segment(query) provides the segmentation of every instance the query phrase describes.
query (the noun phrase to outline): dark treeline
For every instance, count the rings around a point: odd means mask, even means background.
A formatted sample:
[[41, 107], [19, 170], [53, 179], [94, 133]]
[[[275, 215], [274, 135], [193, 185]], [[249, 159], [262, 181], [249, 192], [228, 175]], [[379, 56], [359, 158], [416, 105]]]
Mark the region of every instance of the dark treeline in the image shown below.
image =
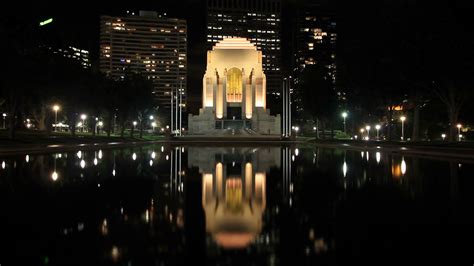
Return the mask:
[[40, 30], [36, 24], [30, 24], [10, 18], [0, 21], [0, 34], [5, 37], [1, 45], [2, 56], [5, 67], [3, 71], [0, 86], [0, 109], [7, 114], [7, 126], [10, 138], [14, 138], [16, 130], [25, 127], [25, 118], [32, 119], [39, 130], [50, 133], [54, 122], [54, 116], [53, 106], [58, 104], [61, 108], [58, 114], [58, 120], [68, 125], [72, 136], [76, 134], [76, 126], [80, 121], [80, 116], [83, 112], [88, 115], [87, 126], [92, 133], [96, 134], [96, 123], [102, 120], [103, 126], [109, 136], [114, 129], [118, 127], [122, 138], [126, 128], [131, 128], [131, 135], [134, 135], [132, 122], [137, 120], [141, 138], [145, 126], [146, 118], [150, 114], [156, 115], [159, 111], [153, 106], [152, 97], [152, 82], [136, 73], [129, 72], [120, 80], [110, 79], [93, 67], [86, 69], [77, 61], [52, 52], [56, 48], [46, 45], [42, 38]]
[[[360, 128], [368, 124], [380, 123], [382, 127], [381, 131], [388, 140], [395, 139], [400, 125], [399, 115], [407, 116], [406, 136], [414, 140], [440, 138], [440, 133], [445, 132], [452, 141], [457, 134], [457, 123], [473, 123], [473, 105], [468, 103], [473, 100], [474, 74], [474, 27], [468, 18], [472, 8], [459, 6], [455, 2], [441, 6], [436, 4], [424, 5], [418, 1], [383, 1], [363, 7], [359, 2], [343, 3], [338, 8], [337, 79], [336, 90], [330, 90], [331, 84], [326, 82], [325, 71], [318, 65], [307, 67], [300, 75], [300, 86], [302, 90], [304, 109], [304, 115], [318, 120], [330, 128], [342, 129], [341, 111], [348, 111], [348, 131], [353, 134], [357, 134]], [[337, 92], [346, 92], [346, 100], [338, 100]]]

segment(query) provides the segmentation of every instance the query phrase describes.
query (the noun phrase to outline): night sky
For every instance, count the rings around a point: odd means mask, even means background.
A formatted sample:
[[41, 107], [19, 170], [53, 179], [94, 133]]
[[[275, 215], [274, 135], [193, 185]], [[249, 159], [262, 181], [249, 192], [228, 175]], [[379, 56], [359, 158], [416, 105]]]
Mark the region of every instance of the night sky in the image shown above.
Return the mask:
[[[376, 61], [381, 58], [388, 61], [393, 60], [397, 67], [402, 67], [406, 64], [410, 64], [410, 58], [404, 59], [407, 55], [406, 50], [412, 51], [418, 49], [423, 52], [423, 60], [430, 65], [439, 60], [442, 68], [455, 63], [464, 70], [473, 70], [472, 63], [474, 59], [474, 24], [471, 16], [474, 12], [473, 4], [468, 1], [445, 1], [436, 4], [432, 1], [384, 0], [375, 4], [369, 1], [337, 1], [323, 1], [325, 5], [336, 11], [338, 36], [337, 49], [338, 63], [343, 63], [346, 75], [351, 82], [360, 86], [370, 84], [375, 77], [373, 69], [377, 67]], [[205, 25], [206, 19], [205, 0], [162, 0], [146, 1], [142, 0], [129, 2], [115, 1], [65, 1], [57, 3], [38, 2], [24, 7], [11, 7], [8, 13], [1, 16], [11, 16], [39, 21], [52, 16], [55, 20], [55, 26], [64, 42], [90, 50], [94, 60], [98, 60], [99, 16], [103, 14], [112, 15], [124, 15], [126, 11], [151, 10], [166, 12], [168, 16], [188, 19], [188, 73], [189, 85], [188, 92], [191, 103], [199, 103], [201, 81], [205, 66]], [[284, 0], [283, 23], [285, 29], [292, 28], [285, 19], [292, 8], [300, 6], [302, 1]], [[284, 62], [291, 61], [291, 53], [283, 50]], [[285, 42], [289, 33], [284, 29], [281, 41]], [[400, 63], [400, 57], [406, 61]]]

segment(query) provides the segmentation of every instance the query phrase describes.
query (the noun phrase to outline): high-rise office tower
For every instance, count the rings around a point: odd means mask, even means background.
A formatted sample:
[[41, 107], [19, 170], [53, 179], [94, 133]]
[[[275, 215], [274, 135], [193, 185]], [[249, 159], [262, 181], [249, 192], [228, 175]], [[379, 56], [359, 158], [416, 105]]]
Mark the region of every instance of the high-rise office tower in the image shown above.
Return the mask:
[[334, 13], [326, 11], [317, 5], [310, 5], [298, 10], [296, 41], [296, 54], [297, 68], [301, 71], [306, 65], [317, 64], [323, 64], [327, 69], [328, 76], [335, 82], [336, 76], [336, 42], [337, 38], [336, 27], [336, 18]]
[[241, 37], [246, 38], [257, 46], [257, 49], [262, 51], [262, 58], [263, 68], [267, 81], [267, 93], [269, 97], [279, 95], [281, 86], [281, 0], [207, 0], [207, 37], [208, 51], [219, 41], [227, 37]]
[[183, 102], [185, 102], [186, 89], [187, 49], [187, 26], [185, 20], [167, 17], [151, 11], [141, 11], [137, 14], [130, 12], [125, 16], [120, 17], [108, 16], [101, 16], [100, 37], [100, 70], [115, 79], [123, 79], [127, 71], [140, 73], [149, 79], [153, 81], [154, 87], [153, 95], [156, 103], [160, 108], [169, 108], [171, 103], [171, 93], [174, 88], [182, 88]]
[[292, 21], [297, 25], [292, 29], [293, 71], [294, 92], [293, 101], [295, 114], [302, 114], [303, 110], [303, 106], [302, 101], [304, 96], [299, 84], [301, 75], [305, 68], [312, 65], [316, 65], [323, 68], [324, 78], [330, 81], [339, 101], [345, 101], [345, 93], [336, 89], [336, 76], [337, 72], [336, 61], [336, 45], [337, 41], [336, 22], [336, 17], [335, 12], [328, 8], [317, 4], [304, 4], [296, 9], [292, 17]]
[[75, 47], [71, 46], [67, 46], [69, 47], [60, 48], [56, 48], [48, 47], [48, 50], [53, 53], [53, 54], [58, 55], [71, 60], [71, 62], [75, 62], [79, 64], [84, 68], [89, 68], [91, 67], [91, 63], [89, 53], [89, 51]]
[[297, 19], [295, 55], [295, 70], [299, 72], [303, 71], [305, 67], [309, 65], [320, 64], [326, 69], [326, 77], [331, 80], [335, 90], [336, 82], [336, 43], [337, 39], [336, 24], [336, 18], [335, 13], [327, 10], [319, 5], [305, 5], [297, 11]]

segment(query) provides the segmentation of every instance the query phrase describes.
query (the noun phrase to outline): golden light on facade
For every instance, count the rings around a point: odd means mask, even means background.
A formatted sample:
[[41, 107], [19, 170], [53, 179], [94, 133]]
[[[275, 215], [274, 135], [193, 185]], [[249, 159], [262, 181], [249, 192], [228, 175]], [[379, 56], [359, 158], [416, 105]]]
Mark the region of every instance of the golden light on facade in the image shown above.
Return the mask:
[[227, 102], [232, 103], [241, 103], [242, 101], [242, 71], [237, 68], [231, 68], [227, 73], [227, 91], [226, 96]]
[[[225, 38], [207, 52], [207, 67], [202, 82], [203, 86], [202, 93], [202, 107], [197, 116], [190, 114], [188, 121], [188, 133], [193, 134], [207, 134], [212, 131], [222, 129], [228, 129], [231, 123], [226, 124], [226, 120], [236, 120], [242, 123], [234, 122], [231, 124], [236, 127], [250, 127], [257, 132], [268, 134], [279, 134], [281, 117], [277, 116], [272, 116], [266, 106], [266, 76], [263, 70], [264, 66], [262, 62], [262, 51], [257, 50], [256, 46], [245, 38]], [[253, 120], [251, 124], [244, 120]], [[267, 121], [260, 124], [259, 121]]]

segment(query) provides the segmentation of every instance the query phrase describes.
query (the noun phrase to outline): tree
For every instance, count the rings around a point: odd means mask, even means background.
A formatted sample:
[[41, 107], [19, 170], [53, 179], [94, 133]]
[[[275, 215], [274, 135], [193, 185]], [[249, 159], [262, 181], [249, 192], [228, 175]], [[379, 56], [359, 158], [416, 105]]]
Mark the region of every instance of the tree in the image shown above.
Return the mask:
[[438, 82], [433, 82], [433, 91], [438, 97], [446, 107], [449, 123], [449, 135], [448, 137], [449, 141], [454, 141], [457, 133], [456, 130], [456, 125], [458, 124], [460, 111], [466, 101], [469, 97], [468, 90], [460, 85], [452, 81], [449, 81], [444, 83]]
[[333, 128], [332, 122], [337, 109], [337, 98], [336, 91], [334, 90], [331, 78], [327, 76], [327, 70], [320, 63], [315, 65], [308, 65], [302, 72], [299, 79], [299, 88], [303, 97], [301, 97], [303, 109], [303, 116], [320, 122], [321, 127], [323, 131], [323, 139], [325, 136], [324, 132], [327, 126], [329, 125]]
[[[134, 93], [130, 103], [131, 107], [131, 112], [133, 115], [132, 120], [138, 119], [139, 131], [139, 137], [142, 138], [144, 124], [146, 120], [147, 116], [153, 108], [153, 99], [152, 97], [153, 83], [149, 80], [142, 76], [138, 74], [134, 74], [130, 76], [129, 89], [133, 91]], [[133, 126], [131, 132], [131, 137], [133, 137]]]

